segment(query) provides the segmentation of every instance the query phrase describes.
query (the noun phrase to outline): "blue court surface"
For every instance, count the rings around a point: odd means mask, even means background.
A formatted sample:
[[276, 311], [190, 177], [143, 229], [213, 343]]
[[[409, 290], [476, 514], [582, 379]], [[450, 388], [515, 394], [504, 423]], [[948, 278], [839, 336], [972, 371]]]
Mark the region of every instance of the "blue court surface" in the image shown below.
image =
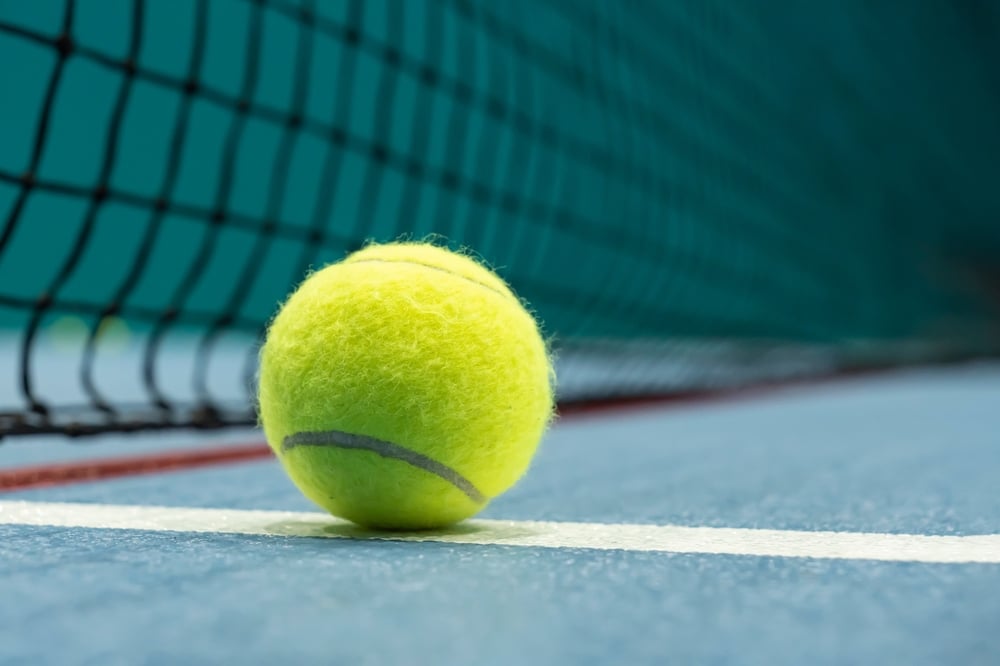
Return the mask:
[[[787, 388], [716, 401], [613, 410], [569, 416], [554, 426], [528, 476], [475, 520], [445, 532], [390, 536], [365, 533], [315, 511], [271, 460], [15, 492], [0, 496], [0, 664], [516, 664], [1000, 664], [1000, 366], [989, 363], [900, 372]], [[71, 444], [17, 439], [0, 446], [0, 464], [4, 469], [54, 460], [203, 445], [205, 440], [175, 434]], [[261, 438], [244, 431], [216, 439], [215, 445]]]

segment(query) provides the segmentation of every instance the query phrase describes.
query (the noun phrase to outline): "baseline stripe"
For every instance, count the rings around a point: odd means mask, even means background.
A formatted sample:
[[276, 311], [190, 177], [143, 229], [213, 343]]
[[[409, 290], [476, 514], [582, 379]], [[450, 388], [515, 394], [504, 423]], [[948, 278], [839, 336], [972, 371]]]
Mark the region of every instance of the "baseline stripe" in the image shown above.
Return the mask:
[[977, 563], [1000, 564], [1000, 534], [957, 536], [840, 532], [821, 532], [661, 525], [482, 520], [472, 520], [445, 531], [409, 533], [371, 532], [319, 513], [232, 510], [16, 501], [0, 501], [0, 525], [50, 526], [57, 527], [257, 535], [284, 537], [310, 537], [531, 547], [779, 557], [936, 563]]

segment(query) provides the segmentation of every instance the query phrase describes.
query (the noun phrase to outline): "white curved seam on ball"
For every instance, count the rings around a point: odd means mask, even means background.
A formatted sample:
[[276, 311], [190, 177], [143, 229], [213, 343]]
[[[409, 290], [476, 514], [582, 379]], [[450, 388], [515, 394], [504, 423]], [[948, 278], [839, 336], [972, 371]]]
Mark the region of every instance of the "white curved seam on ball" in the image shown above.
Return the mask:
[[342, 265], [347, 266], [366, 263], [407, 264], [437, 271], [469, 282], [482, 287], [505, 298], [512, 298], [517, 299], [509, 290], [506, 292], [499, 290], [488, 284], [469, 277], [438, 266], [408, 259], [395, 260], [391, 259], [360, 259], [353, 261], [347, 260]]
[[300, 432], [287, 436], [282, 443], [283, 452], [299, 446], [317, 446], [371, 451], [385, 458], [400, 460], [437, 476], [450, 483], [477, 504], [486, 503], [486, 498], [474, 484], [457, 471], [432, 458], [397, 444], [372, 437], [334, 430], [316, 432]]

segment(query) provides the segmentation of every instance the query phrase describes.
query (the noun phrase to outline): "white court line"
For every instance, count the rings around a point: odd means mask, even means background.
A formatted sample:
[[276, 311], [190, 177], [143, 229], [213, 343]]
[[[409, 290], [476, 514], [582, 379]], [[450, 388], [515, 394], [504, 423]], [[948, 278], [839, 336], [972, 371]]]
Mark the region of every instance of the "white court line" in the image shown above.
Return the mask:
[[415, 533], [371, 533], [320, 513], [315, 513], [12, 501], [0, 501], [0, 524], [17, 525], [204, 533], [439, 542], [465, 544], [658, 552], [943, 563], [1000, 563], [1000, 534], [965, 536], [938, 536], [872, 533], [801, 531], [659, 525], [482, 520], [472, 520], [446, 531]]

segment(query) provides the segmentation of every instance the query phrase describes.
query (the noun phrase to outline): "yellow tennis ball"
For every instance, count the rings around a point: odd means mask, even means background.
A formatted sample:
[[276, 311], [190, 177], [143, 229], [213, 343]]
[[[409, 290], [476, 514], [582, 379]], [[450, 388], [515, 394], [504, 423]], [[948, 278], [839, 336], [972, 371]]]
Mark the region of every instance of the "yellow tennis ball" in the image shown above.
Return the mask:
[[294, 483], [308, 498], [335, 515], [369, 527], [399, 529], [444, 527], [473, 515], [514, 484], [527, 469], [553, 413], [553, 373], [547, 349], [536, 321], [499, 277], [469, 257], [424, 243], [371, 245], [309, 276], [284, 304], [270, 326], [261, 353], [259, 375], [259, 414], [266, 438]]

